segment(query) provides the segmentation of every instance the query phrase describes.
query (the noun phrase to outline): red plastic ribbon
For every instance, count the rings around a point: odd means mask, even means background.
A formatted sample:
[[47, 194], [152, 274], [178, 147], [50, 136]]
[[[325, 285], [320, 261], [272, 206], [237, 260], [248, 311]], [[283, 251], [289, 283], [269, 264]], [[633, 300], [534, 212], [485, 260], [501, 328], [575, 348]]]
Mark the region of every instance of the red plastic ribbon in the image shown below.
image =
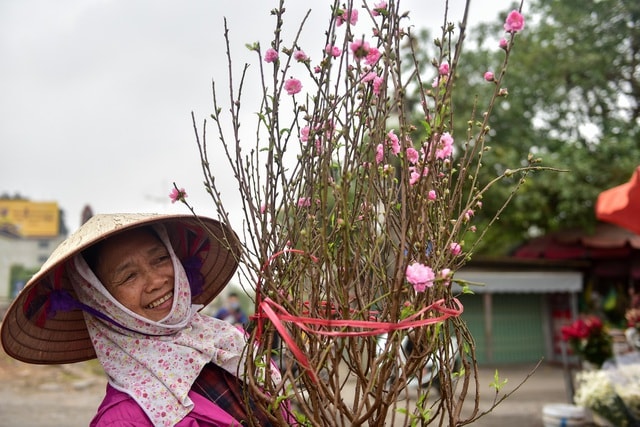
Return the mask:
[[[257, 319], [257, 326], [256, 339], [259, 340], [261, 339], [263, 328], [263, 317], [261, 316], [262, 310], [262, 296], [261, 287], [262, 279], [261, 276], [258, 280], [256, 287], [256, 314], [250, 317]], [[306, 252], [298, 249], [285, 249], [274, 254], [266, 260], [261, 269], [261, 272], [264, 272], [271, 262], [277, 257], [289, 252], [293, 253], [306, 255]], [[317, 258], [313, 256], [310, 256], [313, 261], [316, 262]]]
[[[307, 358], [287, 331], [282, 322], [291, 322], [307, 333], [338, 337], [369, 336], [379, 335], [395, 331], [424, 326], [442, 322], [451, 317], [458, 317], [463, 311], [463, 306], [457, 298], [452, 298], [457, 308], [445, 307], [445, 299], [440, 299], [427, 306], [410, 316], [398, 322], [380, 322], [375, 319], [375, 312], [371, 312], [369, 317], [374, 320], [364, 320], [319, 318], [291, 315], [285, 308], [269, 298], [262, 300], [260, 286], [262, 282], [258, 281], [256, 292], [256, 313], [252, 318], [257, 319], [257, 325], [256, 340], [260, 339], [262, 333], [264, 316], [270, 320], [300, 365], [307, 371], [313, 382], [317, 382], [317, 378]], [[263, 271], [274, 258], [288, 252], [306, 254], [303, 250], [289, 249], [277, 253], [270, 257], [263, 267]], [[430, 311], [440, 312], [440, 316], [423, 317]], [[335, 314], [336, 310], [330, 309], [330, 314]], [[313, 261], [318, 260], [312, 256]]]
[[[396, 323], [388, 322], [328, 319], [294, 316], [288, 313], [285, 308], [266, 297], [260, 304], [260, 313], [264, 313], [271, 321], [300, 365], [306, 369], [313, 382], [318, 382], [315, 373], [311, 368], [305, 355], [297, 345], [287, 331], [282, 322], [292, 322], [307, 333], [338, 337], [368, 336], [379, 335], [394, 331], [429, 325], [442, 322], [451, 317], [458, 316], [463, 312], [463, 306], [457, 298], [452, 299], [459, 308], [455, 309], [444, 306], [444, 299], [439, 300], [424, 308], [413, 315]], [[418, 318], [429, 310], [433, 310], [443, 313], [438, 317]], [[369, 330], [351, 331], [344, 331], [328, 330], [331, 328], [360, 328]], [[326, 330], [310, 328], [306, 325], [315, 325], [330, 328]], [[259, 320], [262, 316], [258, 315]]]

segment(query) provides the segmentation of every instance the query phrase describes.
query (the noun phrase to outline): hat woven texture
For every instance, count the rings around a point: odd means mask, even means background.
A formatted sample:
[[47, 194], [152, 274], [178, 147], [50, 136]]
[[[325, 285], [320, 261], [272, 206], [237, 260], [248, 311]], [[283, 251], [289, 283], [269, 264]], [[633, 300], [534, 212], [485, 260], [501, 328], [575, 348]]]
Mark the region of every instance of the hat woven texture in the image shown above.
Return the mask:
[[[0, 334], [3, 347], [8, 355], [24, 362], [38, 364], [59, 364], [85, 361], [96, 357], [84, 319], [83, 312], [79, 310], [59, 311], [52, 317], [46, 316], [47, 304], [42, 303], [48, 298], [56, 272], [64, 271], [61, 267], [78, 253], [100, 241], [120, 232], [142, 226], [161, 223], [165, 226], [177, 257], [182, 260], [189, 256], [186, 252], [189, 245], [184, 240], [190, 235], [203, 234], [209, 238], [209, 249], [204, 256], [200, 270], [204, 280], [202, 293], [192, 296], [192, 303], [206, 305], [214, 299], [227, 284], [237, 269], [241, 250], [241, 246], [233, 230], [219, 222], [209, 218], [190, 215], [138, 214], [99, 214], [91, 218], [57, 247], [38, 272], [33, 276], [10, 306], [3, 320]], [[59, 279], [62, 289], [68, 291], [75, 299], [75, 293], [65, 273]]]

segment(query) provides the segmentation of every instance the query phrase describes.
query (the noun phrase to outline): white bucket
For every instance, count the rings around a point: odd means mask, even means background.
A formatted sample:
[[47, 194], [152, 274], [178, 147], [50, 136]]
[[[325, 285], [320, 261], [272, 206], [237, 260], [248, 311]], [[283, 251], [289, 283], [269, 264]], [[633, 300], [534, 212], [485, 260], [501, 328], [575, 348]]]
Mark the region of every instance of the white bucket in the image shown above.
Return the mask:
[[548, 404], [543, 407], [543, 423], [544, 427], [577, 427], [586, 425], [586, 412], [584, 408], [569, 404]]

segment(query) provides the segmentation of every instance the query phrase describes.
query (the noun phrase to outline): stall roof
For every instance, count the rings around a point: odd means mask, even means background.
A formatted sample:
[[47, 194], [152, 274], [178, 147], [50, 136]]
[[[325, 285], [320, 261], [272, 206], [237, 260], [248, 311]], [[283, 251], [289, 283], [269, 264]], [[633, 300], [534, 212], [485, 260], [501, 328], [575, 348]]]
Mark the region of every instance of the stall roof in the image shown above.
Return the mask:
[[455, 279], [469, 282], [471, 290], [476, 293], [544, 293], [567, 292], [581, 292], [583, 283], [583, 273], [579, 271], [552, 271], [536, 270], [522, 271], [480, 270], [468, 268], [464, 268], [456, 272]]
[[640, 236], [624, 228], [611, 224], [599, 222], [592, 232], [581, 230], [563, 230], [533, 239], [521, 246], [514, 252], [513, 257], [521, 259], [540, 259], [560, 261], [581, 260], [588, 262], [594, 275], [605, 277], [630, 277], [640, 281]]
[[635, 250], [640, 249], [640, 236], [630, 231], [612, 224], [598, 223], [592, 233], [581, 229], [563, 230], [533, 239], [518, 248], [514, 253], [514, 257], [525, 259], [541, 258], [550, 259], [585, 259], [590, 260], [608, 258], [617, 258], [629, 256]]

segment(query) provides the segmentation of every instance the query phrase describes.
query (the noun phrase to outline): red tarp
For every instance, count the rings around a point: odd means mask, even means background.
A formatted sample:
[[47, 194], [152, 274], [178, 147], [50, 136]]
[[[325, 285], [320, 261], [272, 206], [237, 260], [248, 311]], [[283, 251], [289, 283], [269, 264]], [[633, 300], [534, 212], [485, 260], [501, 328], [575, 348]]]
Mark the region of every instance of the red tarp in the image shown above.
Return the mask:
[[561, 260], [585, 260], [593, 262], [592, 267], [597, 275], [608, 276], [629, 276], [640, 279], [640, 235], [612, 224], [599, 223], [593, 233], [577, 230], [565, 230], [553, 233], [533, 239], [518, 248], [512, 255], [517, 258]]
[[638, 166], [628, 182], [604, 191], [599, 194], [595, 208], [596, 217], [600, 220], [618, 225], [632, 231], [637, 234], [640, 234], [640, 166]]
[[599, 223], [593, 233], [589, 233], [579, 230], [564, 230], [533, 239], [523, 245], [515, 251], [514, 256], [521, 258], [570, 259], [586, 259], [621, 258], [629, 255], [633, 249], [640, 249], [640, 236], [613, 224]]

